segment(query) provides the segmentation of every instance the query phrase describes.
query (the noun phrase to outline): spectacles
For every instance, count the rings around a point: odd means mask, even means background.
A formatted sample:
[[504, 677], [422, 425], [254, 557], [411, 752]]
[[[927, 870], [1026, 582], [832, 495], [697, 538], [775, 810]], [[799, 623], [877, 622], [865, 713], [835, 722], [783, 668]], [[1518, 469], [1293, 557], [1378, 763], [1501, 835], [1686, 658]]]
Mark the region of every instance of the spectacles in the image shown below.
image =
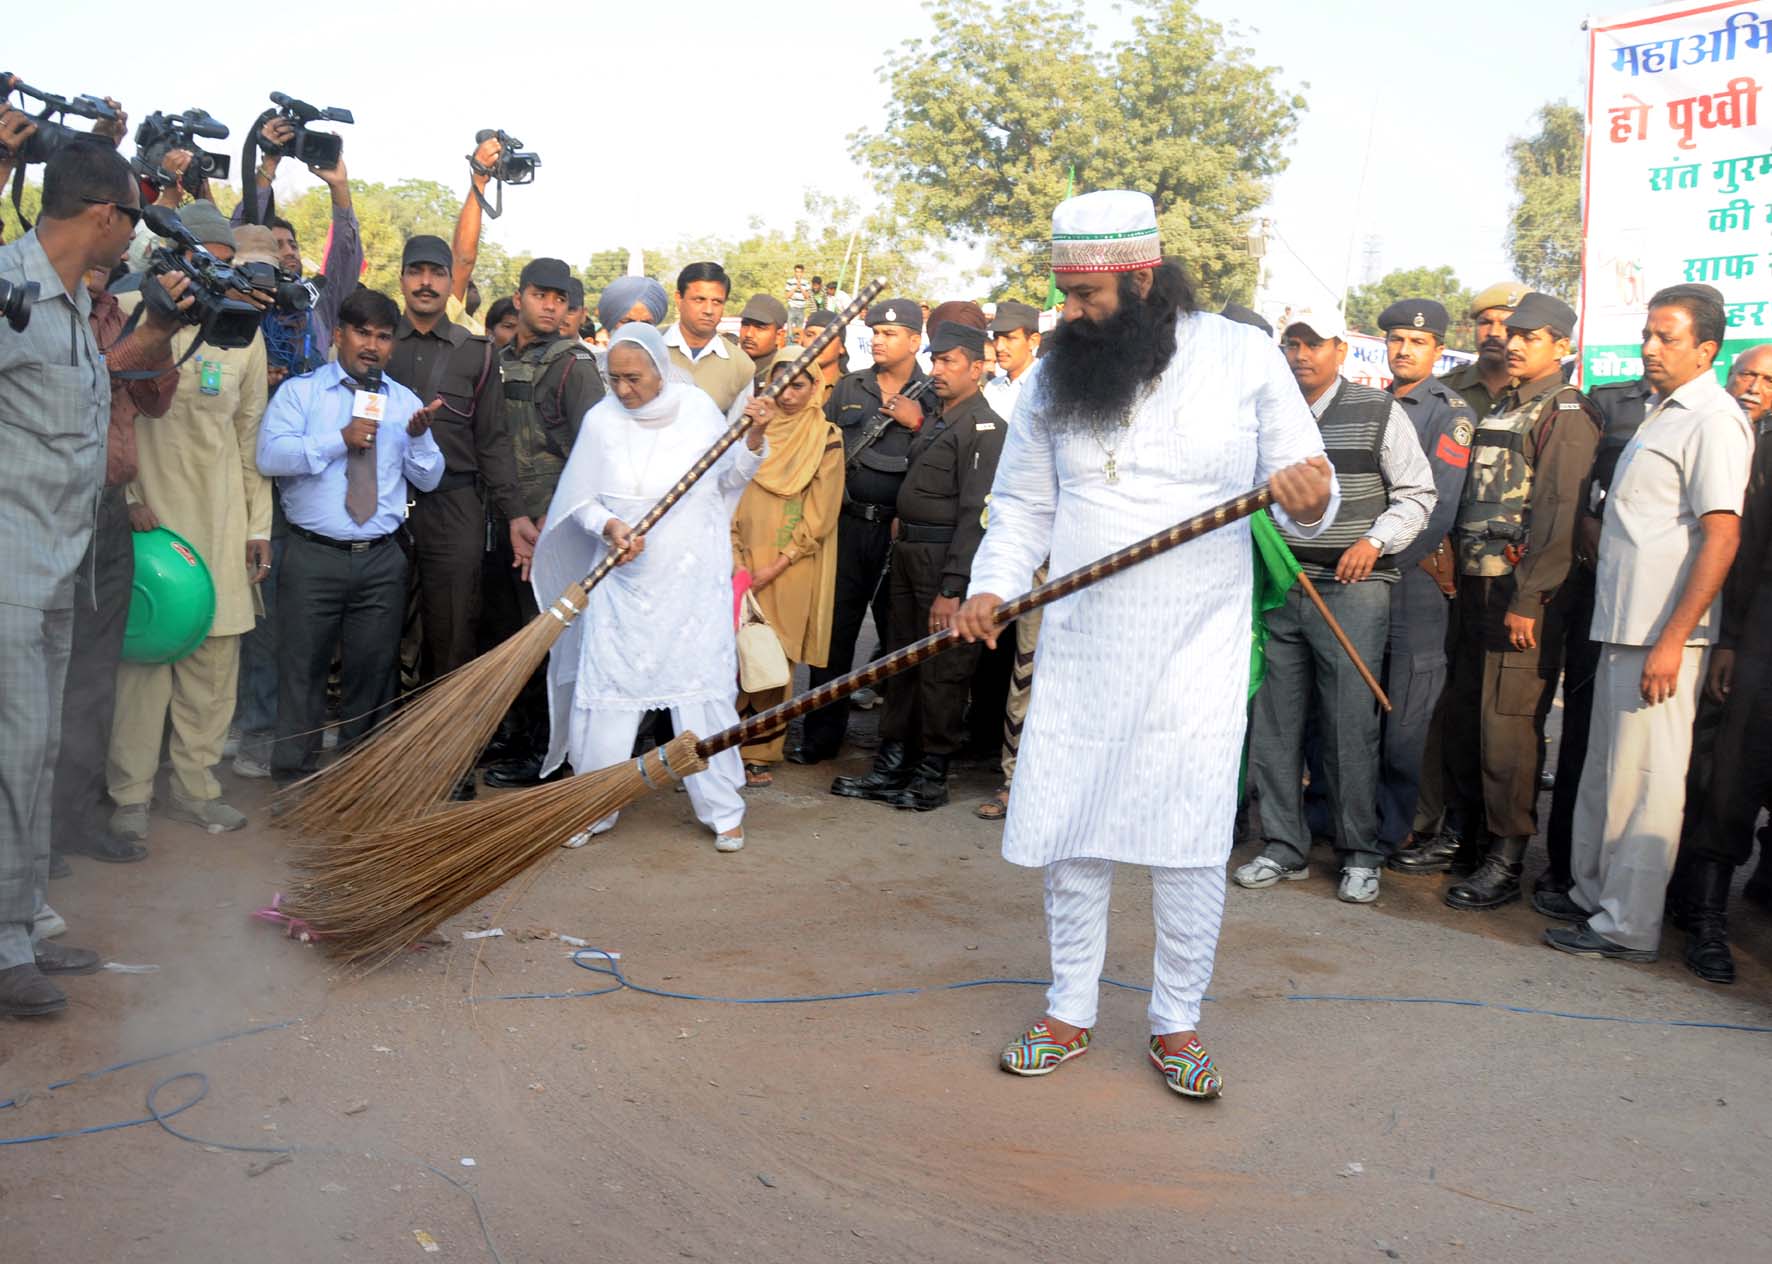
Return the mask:
[[95, 205], [110, 206], [126, 216], [130, 219], [132, 226], [139, 226], [143, 217], [142, 208], [130, 206], [112, 201], [87, 197], [82, 197], [83, 202]]

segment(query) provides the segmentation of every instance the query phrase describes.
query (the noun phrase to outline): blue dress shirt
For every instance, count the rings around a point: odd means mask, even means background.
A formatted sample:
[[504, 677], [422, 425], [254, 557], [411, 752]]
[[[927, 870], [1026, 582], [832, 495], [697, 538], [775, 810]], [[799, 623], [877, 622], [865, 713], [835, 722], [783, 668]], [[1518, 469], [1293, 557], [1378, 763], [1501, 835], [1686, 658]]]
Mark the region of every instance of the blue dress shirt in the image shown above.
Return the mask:
[[287, 380], [272, 398], [260, 427], [256, 461], [262, 474], [275, 477], [287, 521], [304, 529], [340, 541], [379, 539], [396, 530], [405, 519], [408, 481], [420, 491], [435, 490], [444, 472], [444, 458], [429, 430], [412, 439], [406, 425], [423, 404], [412, 391], [384, 377], [381, 391], [388, 398], [375, 441], [379, 495], [376, 513], [363, 523], [355, 523], [346, 509], [346, 445], [341, 433], [350, 422], [356, 386], [337, 362], [329, 362], [310, 373]]

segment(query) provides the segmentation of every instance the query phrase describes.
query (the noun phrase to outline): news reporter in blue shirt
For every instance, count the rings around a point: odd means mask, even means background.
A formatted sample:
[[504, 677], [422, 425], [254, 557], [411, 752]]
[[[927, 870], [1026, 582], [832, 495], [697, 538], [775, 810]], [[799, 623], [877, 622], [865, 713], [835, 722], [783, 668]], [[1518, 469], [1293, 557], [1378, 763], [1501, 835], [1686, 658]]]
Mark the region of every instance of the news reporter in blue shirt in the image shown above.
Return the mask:
[[392, 299], [361, 287], [342, 303], [334, 336], [337, 360], [286, 382], [273, 398], [261, 425], [257, 458], [261, 473], [274, 477], [289, 532], [277, 593], [280, 617], [277, 730], [272, 755], [272, 777], [285, 783], [316, 769], [333, 647], [343, 644], [341, 750], [380, 720], [396, 696], [398, 651], [407, 593], [407, 559], [395, 536], [405, 520], [408, 484], [421, 491], [435, 490], [444, 472], [444, 457], [428, 430], [437, 402], [425, 407], [413, 392], [381, 375], [392, 352], [399, 311]]

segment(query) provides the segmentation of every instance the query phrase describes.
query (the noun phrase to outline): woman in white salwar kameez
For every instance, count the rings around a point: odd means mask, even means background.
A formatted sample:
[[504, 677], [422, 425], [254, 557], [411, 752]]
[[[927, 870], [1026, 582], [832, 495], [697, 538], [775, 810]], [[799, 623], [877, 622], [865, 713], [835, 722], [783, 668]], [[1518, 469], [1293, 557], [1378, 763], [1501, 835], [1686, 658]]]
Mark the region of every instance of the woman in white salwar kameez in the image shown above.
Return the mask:
[[[726, 430], [728, 422], [711, 399], [670, 364], [662, 337], [653, 325], [630, 324], [616, 332], [607, 355], [612, 392], [587, 413], [549, 509], [530, 570], [539, 606], [545, 607], [615, 549], [622, 561], [588, 596], [586, 610], [568, 626], [550, 654], [548, 668], [551, 738], [544, 775], [569, 757], [575, 770], [590, 773], [628, 758], [644, 712], [669, 708], [676, 730], [709, 734], [739, 723], [735, 709], [737, 668], [729, 525], [737, 500], [763, 460], [764, 436], [760, 427], [730, 449], [644, 538], [629, 529]], [[744, 843], [741, 756], [734, 747], [711, 758], [708, 769], [684, 781], [697, 818], [715, 833], [717, 850], [738, 851]], [[615, 825], [614, 813], [566, 842], [575, 846]]]

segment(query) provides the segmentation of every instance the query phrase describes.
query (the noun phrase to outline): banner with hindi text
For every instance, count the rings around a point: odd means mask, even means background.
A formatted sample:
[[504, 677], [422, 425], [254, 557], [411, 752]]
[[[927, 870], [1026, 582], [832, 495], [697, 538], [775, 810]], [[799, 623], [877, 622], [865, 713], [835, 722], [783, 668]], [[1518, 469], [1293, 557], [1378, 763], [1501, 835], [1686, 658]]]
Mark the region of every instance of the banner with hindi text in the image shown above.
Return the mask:
[[1718, 375], [1747, 347], [1772, 339], [1772, 0], [1735, 0], [1722, 3], [1674, 5], [1589, 22], [1590, 64], [1583, 194], [1584, 229], [1580, 341], [1582, 381], [1589, 385], [1641, 376], [1640, 343], [1647, 299], [1664, 285], [1704, 281], [1723, 292], [1728, 324]]

